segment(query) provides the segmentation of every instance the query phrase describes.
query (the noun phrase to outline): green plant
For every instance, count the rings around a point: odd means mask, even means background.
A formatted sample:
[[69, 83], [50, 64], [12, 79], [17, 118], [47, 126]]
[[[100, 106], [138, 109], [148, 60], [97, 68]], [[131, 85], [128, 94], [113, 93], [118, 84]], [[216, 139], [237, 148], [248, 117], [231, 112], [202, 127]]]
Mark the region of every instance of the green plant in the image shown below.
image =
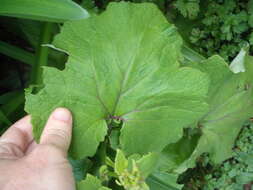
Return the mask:
[[[117, 190], [125, 189], [136, 190], [177, 190], [184, 186], [178, 183], [178, 176], [183, 173], [197, 188], [232, 188], [242, 187], [243, 182], [236, 179], [232, 185], [221, 181], [236, 170], [244, 180], [248, 175], [250, 169], [243, 160], [236, 166], [231, 162], [219, 171], [215, 165], [228, 158], [238, 161], [241, 156], [237, 156], [238, 151], [232, 151], [235, 139], [241, 128], [243, 121], [252, 116], [252, 73], [251, 58], [244, 49], [233, 62], [229, 70], [226, 62], [217, 56], [206, 59], [182, 43], [176, 28], [169, 24], [159, 11], [151, 5], [118, 4], [110, 5], [111, 8], [100, 16], [95, 16], [105, 10], [109, 1], [76, 1], [80, 6], [70, 1], [28, 1], [14, 0], [4, 2], [0, 9], [1, 18], [0, 29], [0, 53], [7, 56], [0, 55], [1, 62], [0, 99], [0, 133], [14, 121], [24, 115], [24, 88], [31, 85], [27, 93], [27, 102], [26, 109], [33, 114], [33, 123], [40, 123], [38, 128], [34, 128], [34, 132], [39, 140], [40, 130], [47, 117], [38, 118], [39, 111], [37, 98], [47, 90], [55, 98], [42, 96], [49, 106], [42, 103], [42, 108], [47, 110], [46, 115], [56, 106], [66, 106], [74, 112], [75, 122], [74, 141], [69, 154], [81, 160], [69, 159], [73, 167], [78, 189], [96, 190], [95, 189], [105, 190], [109, 188]], [[199, 1], [176, 0], [177, 1], [134, 0], [131, 2], [151, 2], [156, 4], [170, 20], [174, 21], [187, 42], [189, 35], [184, 32], [193, 27], [208, 30], [206, 26], [198, 23], [202, 18], [204, 10]], [[84, 109], [79, 104], [95, 102], [96, 97], [93, 93], [88, 99], [83, 99], [93, 88], [84, 77], [90, 74], [90, 67], [87, 63], [89, 55], [95, 55], [99, 73], [98, 90], [103, 93], [101, 97], [107, 108], [112, 108], [113, 102], [117, 109], [108, 113], [97, 109]], [[125, 87], [134, 86], [144, 74], [149, 73], [156, 77], [146, 77], [147, 82], [134, 90], [117, 103], [114, 95], [119, 95], [120, 77], [113, 58], [118, 57], [122, 68], [133, 55], [137, 55]], [[130, 107], [141, 102], [154, 92], [156, 97], [143, 106], [162, 105], [160, 110], [153, 109], [145, 116]], [[65, 97], [61, 102], [62, 94], [58, 95], [65, 84], [57, 85], [55, 81], [59, 82], [56, 77], [62, 75], [67, 75], [66, 80], [70, 90], [71, 97]], [[207, 179], [195, 180], [188, 175], [188, 168], [194, 167], [197, 159], [197, 170]], [[95, 123], [86, 134], [85, 129], [93, 117], [101, 113], [102, 129]], [[247, 23], [251, 23], [251, 2], [239, 4], [239, 12], [247, 8]], [[134, 112], [129, 115], [143, 121], [132, 124], [127, 115], [116, 114], [129, 109]], [[93, 16], [87, 20], [67, 22], [62, 28], [60, 23], [87, 17], [86, 11], [79, 6], [85, 7]], [[63, 52], [56, 51], [48, 48], [55, 36], [61, 28], [61, 32], [52, 43]], [[206, 166], [198, 164], [200, 159], [212, 164], [210, 172]], [[135, 39], [145, 31], [143, 39], [138, 45]], [[55, 67], [61, 70], [45, 67], [44, 77], [41, 76], [41, 66]], [[249, 31], [240, 37], [250, 41]], [[79, 136], [82, 132], [87, 140], [81, 142]], [[143, 119], [153, 117], [158, 120], [152, 122]], [[69, 53], [68, 63], [63, 71], [66, 58]], [[197, 48], [203, 48], [202, 44], [194, 43]], [[181, 23], [180, 14], [187, 18]], [[209, 47], [210, 55], [217, 52]], [[146, 63], [146, 55], [153, 59]], [[53, 16], [49, 9], [55, 7]], [[56, 85], [50, 89], [51, 81]], [[94, 137], [92, 129], [98, 131]], [[236, 53], [241, 47], [236, 45]], [[240, 171], [233, 168], [244, 167]], [[220, 2], [221, 7], [228, 4]], [[160, 95], [170, 89], [168, 94]], [[18, 19], [10, 18], [5, 16], [18, 17]], [[217, 143], [224, 139], [224, 144]], [[225, 18], [219, 17], [221, 23]], [[217, 42], [220, 37], [215, 35]], [[82, 86], [80, 96], [74, 93], [79, 93]], [[171, 84], [171, 89], [165, 84]], [[231, 45], [228, 40], [226, 46]], [[89, 114], [84, 118], [82, 114]], [[51, 89], [57, 90], [54, 94]], [[247, 147], [252, 147], [248, 142]], [[95, 29], [99, 32], [91, 32]], [[89, 148], [84, 150], [84, 146]]]
[[44, 67], [43, 78], [44, 86], [36, 94], [32, 93], [33, 88], [29, 88], [26, 93], [26, 111], [32, 115], [32, 120], [35, 138], [39, 140], [42, 129], [51, 111], [57, 107], [61, 106], [69, 108], [74, 116], [74, 124], [73, 139], [69, 155], [76, 159], [88, 159], [91, 163], [91, 168], [83, 172], [88, 172], [87, 178], [81, 181], [77, 187], [91, 190], [102, 189], [114, 189], [145, 190], [151, 188], [155, 190], [160, 189], [181, 189], [176, 180], [178, 175], [190, 168], [195, 166], [195, 161], [204, 153], [209, 153], [211, 160], [217, 164], [232, 156], [232, 147], [244, 121], [250, 118], [253, 113], [252, 86], [252, 58], [244, 50], [238, 55], [237, 60], [229, 68], [226, 62], [219, 56], [213, 56], [206, 60], [195, 56], [193, 61], [188, 58], [184, 60], [181, 49], [182, 45], [182, 40], [175, 27], [169, 23], [159, 10], [153, 5], [148, 3], [136, 4], [123, 2], [110, 4], [105, 12], [98, 16], [94, 15], [85, 20], [66, 22], [53, 42], [53, 47], [69, 54], [68, 63], [63, 71], [48, 67]]

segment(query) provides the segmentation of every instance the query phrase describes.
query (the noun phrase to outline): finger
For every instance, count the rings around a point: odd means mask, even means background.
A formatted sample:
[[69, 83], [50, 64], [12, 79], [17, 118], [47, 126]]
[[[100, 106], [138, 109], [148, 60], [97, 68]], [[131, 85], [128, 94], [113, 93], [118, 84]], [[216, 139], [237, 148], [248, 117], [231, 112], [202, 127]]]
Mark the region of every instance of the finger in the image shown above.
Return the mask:
[[20, 156], [26, 151], [27, 147], [33, 139], [32, 132], [31, 118], [30, 116], [26, 116], [14, 124], [1, 136], [0, 141], [0, 155], [5, 155]]
[[40, 144], [47, 145], [51, 145], [56, 146], [65, 156], [67, 153], [68, 149], [70, 145], [72, 132], [72, 117], [70, 112], [65, 108], [57, 108], [50, 116], [44, 129], [40, 140]]

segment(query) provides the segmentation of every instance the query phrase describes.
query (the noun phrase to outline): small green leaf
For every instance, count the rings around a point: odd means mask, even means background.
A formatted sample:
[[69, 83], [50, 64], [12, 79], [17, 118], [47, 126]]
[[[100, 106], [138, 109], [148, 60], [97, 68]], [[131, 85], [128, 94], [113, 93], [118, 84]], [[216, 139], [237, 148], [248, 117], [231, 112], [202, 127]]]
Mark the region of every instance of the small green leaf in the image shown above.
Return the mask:
[[253, 0], [249, 0], [247, 6], [247, 8], [250, 14], [253, 14]]
[[115, 160], [115, 165], [114, 169], [117, 174], [119, 175], [124, 172], [128, 169], [128, 161], [125, 156], [123, 152], [122, 151], [118, 149], [117, 152]]
[[145, 182], [145, 180], [156, 167], [158, 159], [158, 154], [154, 153], [150, 153], [141, 157], [139, 156], [141, 155], [130, 155], [127, 160], [125, 156], [121, 150], [117, 150], [117, 152], [115, 162], [115, 166], [114, 168], [115, 172], [118, 176], [117, 184], [124, 187], [125, 189], [132, 190], [149, 190], [149, 188]]
[[69, 158], [69, 161], [72, 167], [72, 172], [73, 170], [74, 176], [76, 181], [80, 181], [84, 179], [84, 177], [91, 165], [91, 163], [88, 159], [74, 160], [71, 158]]
[[186, 1], [184, 0], [179, 0], [175, 1], [174, 5], [184, 17], [188, 17], [188, 18], [192, 19], [196, 18], [199, 12], [199, 2], [200, 4], [199, 0]]
[[250, 27], [253, 27], [253, 15], [252, 12], [249, 16], [249, 18], [248, 22]]
[[77, 4], [73, 2], [70, 0], [10, 0], [1, 0], [0, 13], [0, 15], [7, 16], [22, 18], [37, 20], [46, 21], [59, 22], [63, 22], [69, 20], [75, 20], [82, 19], [88, 17], [88, 12]]
[[234, 73], [245, 72], [245, 59], [248, 53], [249, 46], [248, 48], [248, 46], [246, 47], [241, 49], [240, 53], [237, 55], [231, 63], [230, 66], [230, 68]]
[[140, 171], [141, 175], [144, 179], [148, 177], [156, 167], [159, 156], [159, 155], [154, 153], [150, 153], [146, 155], [145, 155], [136, 162], [137, 165]]
[[111, 189], [102, 186], [101, 181], [97, 178], [89, 174], [87, 174], [86, 179], [82, 181], [77, 183], [77, 190], [109, 190]]

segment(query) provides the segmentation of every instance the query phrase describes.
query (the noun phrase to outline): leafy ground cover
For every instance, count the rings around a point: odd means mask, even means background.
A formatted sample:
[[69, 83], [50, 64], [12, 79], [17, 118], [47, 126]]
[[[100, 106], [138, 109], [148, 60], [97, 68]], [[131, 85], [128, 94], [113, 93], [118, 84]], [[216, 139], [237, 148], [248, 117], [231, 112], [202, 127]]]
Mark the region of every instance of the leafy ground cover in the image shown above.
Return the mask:
[[[181, 182], [186, 183], [184, 190], [198, 189], [211, 190], [224, 190], [231, 189], [240, 190], [244, 189], [247, 190], [252, 188], [253, 171], [252, 164], [252, 141], [253, 125], [251, 120], [245, 124], [237, 139], [235, 144], [232, 158], [231, 158], [220, 165], [214, 165], [210, 160], [208, 155], [203, 155], [198, 161], [198, 167], [189, 170], [181, 176]], [[192, 175], [195, 177], [185, 177], [188, 175]]]
[[[109, 1], [89, 1], [77, 2], [80, 6], [70, 1], [57, 5], [61, 1], [55, 1], [50, 6], [63, 7], [54, 18], [43, 10], [35, 11], [28, 15], [24, 12], [8, 11], [11, 7], [2, 7], [1, 15], [45, 21], [42, 23], [35, 21], [2, 17], [1, 28], [2, 38], [0, 48], [3, 72], [1, 83], [0, 110], [0, 118], [2, 130], [24, 114], [24, 96], [26, 99], [25, 110], [33, 116], [34, 134], [38, 141], [48, 115], [55, 107], [62, 106], [69, 108], [74, 115], [74, 135], [69, 155], [77, 182], [78, 189], [97, 190], [115, 189], [142, 190], [158, 190], [193, 189], [235, 189], [250, 188], [252, 179], [251, 144], [252, 125], [248, 124], [241, 130], [244, 122], [253, 115], [252, 82], [252, 57], [248, 55], [249, 48], [237, 43], [239, 39], [244, 43], [249, 41], [249, 22], [251, 1], [244, 3], [237, 1], [208, 1], [210, 7], [218, 6], [221, 13], [224, 8], [226, 14], [235, 14], [236, 21], [245, 9], [247, 18], [240, 20], [248, 29], [237, 34], [231, 24], [231, 35], [235, 35], [230, 41], [219, 36], [207, 33], [212, 30], [205, 23], [205, 19], [217, 14], [208, 9], [205, 16], [201, 1], [148, 1], [153, 3], [134, 4], [130, 3], [112, 3], [108, 5]], [[223, 53], [211, 47], [204, 54], [205, 44], [199, 42], [213, 39], [219, 41], [220, 45], [233, 46], [237, 47], [232, 54], [226, 49]], [[206, 30], [207, 35], [194, 41], [194, 36], [188, 37], [196, 31], [196, 25], [199, 31]], [[217, 31], [224, 19], [224, 14], [216, 16], [220, 22], [213, 23]], [[217, 55], [204, 58], [215, 53], [221, 53], [221, 57]], [[86, 8], [91, 14], [87, 19], [88, 14], [82, 7]], [[226, 60], [233, 60], [230, 66]], [[205, 55], [199, 55], [193, 49]], [[41, 66], [51, 66], [43, 68], [43, 76]], [[61, 23], [65, 24], [55, 24], [50, 21]], [[67, 10], [69, 14], [61, 14]], [[27, 88], [25, 96], [23, 88]], [[137, 3], [147, 1], [133, 1]], [[154, 4], [158, 5], [159, 9]]]
[[208, 56], [218, 53], [227, 60], [231, 60], [238, 52], [243, 47], [248, 43], [252, 44], [252, 6], [253, 1], [248, 1], [246, 4], [245, 1], [236, 0], [230, 1], [223, 1], [218, 0], [214, 1], [208, 1], [208, 6], [203, 7], [199, 13], [200, 17], [199, 24], [192, 29], [191, 34], [190, 40], [194, 45], [196, 50]]

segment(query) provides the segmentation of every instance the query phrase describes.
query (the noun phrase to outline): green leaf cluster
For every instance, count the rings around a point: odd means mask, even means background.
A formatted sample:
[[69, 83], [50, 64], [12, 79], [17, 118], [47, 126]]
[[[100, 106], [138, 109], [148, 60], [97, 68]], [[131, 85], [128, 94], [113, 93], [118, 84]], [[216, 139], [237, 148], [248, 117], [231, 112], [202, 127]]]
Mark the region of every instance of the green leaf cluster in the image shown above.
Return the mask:
[[79, 189], [96, 190], [108, 187], [116, 190], [124, 188], [134, 190], [181, 189], [181, 185], [177, 184], [177, 176], [195, 165], [195, 161], [204, 153], [208, 153], [213, 163], [219, 163], [231, 157], [233, 145], [243, 123], [252, 116], [253, 112], [253, 65], [253, 58], [246, 53], [239, 54], [231, 67], [218, 55], [205, 59], [191, 59], [188, 55], [187, 60], [183, 60], [182, 49], [183, 42], [174, 25], [170, 24], [157, 7], [149, 3], [137, 4], [126, 2], [109, 4], [106, 11], [99, 15], [94, 15], [84, 20], [66, 22], [54, 40], [52, 47], [65, 52], [69, 55], [65, 69], [61, 71], [51, 67], [44, 67], [43, 77], [44, 86], [36, 95], [27, 90], [25, 110], [32, 115], [33, 130], [35, 138], [39, 141], [41, 133], [49, 115], [57, 107], [66, 107], [72, 111], [74, 123], [73, 138], [69, 155], [76, 159], [89, 159], [92, 164], [87, 172], [92, 173], [94, 177], [88, 174], [84, 180], [80, 182]]
[[197, 23], [193, 28], [191, 32], [190, 42], [194, 45], [196, 50], [202, 54], [208, 56], [212, 55], [217, 54], [221, 55], [225, 60], [230, 61], [233, 59], [243, 46], [248, 43], [252, 45], [252, 29], [253, 25], [252, 21], [253, 16], [252, 7], [252, 1], [232, 0], [211, 0], [201, 2], [200, 15], [196, 21]]
[[157, 155], [155, 154], [148, 154], [138, 159], [134, 158], [136, 155], [127, 159], [126, 158], [124, 154], [121, 150], [117, 150], [117, 155], [116, 155], [114, 168], [115, 172], [118, 176], [118, 181], [116, 181], [117, 184], [124, 187], [125, 189], [132, 190], [149, 190], [149, 186], [145, 183], [145, 180], [154, 169], [156, 167], [157, 159]]

